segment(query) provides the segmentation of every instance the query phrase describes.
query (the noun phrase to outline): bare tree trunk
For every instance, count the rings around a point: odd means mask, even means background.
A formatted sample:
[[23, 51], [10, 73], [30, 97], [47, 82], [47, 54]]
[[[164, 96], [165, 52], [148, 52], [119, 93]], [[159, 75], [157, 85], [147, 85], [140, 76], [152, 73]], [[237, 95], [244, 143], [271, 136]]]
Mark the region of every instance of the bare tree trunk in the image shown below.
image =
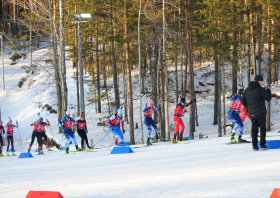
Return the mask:
[[225, 71], [224, 60], [223, 63], [223, 110], [224, 116], [223, 114], [224, 118], [224, 122], [223, 120], [224, 126], [223, 126], [224, 128], [224, 135], [226, 135], [226, 115], [225, 100], [225, 91], [226, 93], [225, 86]]
[[122, 60], [122, 64], [123, 80], [123, 86], [124, 102], [124, 112], [125, 116], [124, 117], [124, 121], [128, 122], [128, 118], [127, 103], [127, 89], [126, 82], [125, 71], [124, 60], [124, 56], [122, 52], [121, 56]]
[[[261, 74], [261, 33], [262, 23], [259, 16], [257, 16], [257, 20], [258, 26], [257, 25], [258, 29], [258, 74]], [[257, 7], [260, 9], [260, 6]]]
[[178, 75], [177, 60], [177, 42], [176, 27], [176, 16], [175, 12], [176, 13], [174, 9], [174, 45], [175, 61], [175, 91], [176, 89], [175, 93], [176, 97], [175, 101], [177, 105], [178, 103], [178, 94], [179, 96], [178, 91]]
[[[190, 100], [194, 99], [195, 98], [194, 91], [194, 77], [193, 66], [193, 62], [192, 39], [192, 35], [191, 16], [191, 12], [190, 14], [191, 8], [191, 1], [189, 0], [185, 0], [186, 10], [187, 33], [188, 49], [188, 56], [189, 56], [188, 60], [189, 64], [189, 96]], [[190, 107], [190, 131], [189, 135], [192, 136], [194, 135], [195, 129], [195, 115], [193, 114], [193, 110], [194, 106], [192, 104]]]
[[219, 111], [218, 107], [219, 99], [219, 93], [218, 95], [219, 89], [218, 83], [219, 73], [219, 67], [218, 58], [217, 54], [216, 47], [213, 48], [214, 53], [215, 69], [215, 85], [214, 102], [214, 119], [213, 124], [216, 125], [218, 124], [218, 116], [219, 112], [217, 111]]
[[96, 21], [96, 39], [95, 37], [96, 43], [96, 59], [97, 75], [97, 87], [98, 103], [98, 113], [101, 113], [101, 107], [100, 92], [100, 76], [99, 61], [99, 45], [98, 38], [99, 40], [98, 35], [98, 21]]
[[[131, 71], [131, 67], [129, 61], [130, 53], [130, 49], [128, 41], [126, 44], [125, 42], [126, 48], [126, 62], [127, 68], [128, 86], [128, 97], [129, 113], [129, 117], [130, 135], [130, 142], [131, 144], [135, 144], [134, 134], [134, 130], [133, 111], [133, 97], [132, 84]], [[128, 35], [128, 21], [127, 23], [128, 17], [128, 2], [126, 1], [124, 7], [125, 12], [124, 16], [125, 20], [125, 39], [127, 39]]]
[[60, 19], [60, 57], [60, 64], [61, 80], [62, 84], [61, 88], [62, 96], [62, 117], [67, 109], [67, 91], [66, 76], [65, 57], [65, 52], [64, 33], [64, 0], [59, 0]]
[[103, 46], [103, 51], [102, 49], [103, 53], [102, 61], [103, 63], [103, 88], [106, 88], [107, 87], [106, 78], [107, 78], [106, 71], [106, 67], [105, 60], [106, 62], [105, 49], [105, 45], [106, 45], [104, 41]]
[[166, 34], [165, 29], [166, 27], [165, 22], [166, 24], [165, 17], [165, 0], [163, 0], [163, 65], [165, 72], [164, 71], [165, 75], [165, 119], [166, 123], [165, 127], [166, 133], [166, 139], [169, 140], [170, 138], [169, 125], [169, 121], [168, 104], [168, 67], [166, 63]]
[[[151, 65], [150, 65], [152, 72], [151, 71], [152, 79], [152, 99], [154, 102], [156, 106], [158, 106], [157, 95], [157, 74], [158, 56], [158, 49], [157, 38], [156, 31], [154, 28], [152, 31], [152, 54]], [[157, 118], [157, 114], [154, 114], [154, 120], [158, 119]]]
[[[61, 117], [61, 103], [60, 88], [59, 81], [60, 83], [58, 69], [56, 58], [56, 49], [54, 39], [54, 35], [53, 20], [52, 7], [51, 0], [49, 0], [50, 17], [51, 35], [51, 41], [53, 56], [53, 62], [54, 74], [54, 78], [56, 90], [56, 94], [57, 110], [57, 118], [58, 122], [60, 121]], [[60, 127], [58, 127], [59, 133], [62, 133], [62, 131]]]
[[254, 2], [253, 0], [249, 0], [251, 1], [250, 4], [250, 14], [251, 36], [252, 53], [253, 57], [253, 64], [254, 74], [254, 78], [257, 74], [256, 61], [255, 50], [256, 52], [256, 41], [254, 33], [254, 18], [253, 14], [254, 10], [253, 11], [254, 6]]
[[[232, 95], [236, 94], [237, 92], [237, 69], [239, 68], [238, 66], [238, 62], [237, 58], [238, 54], [237, 49], [237, 44], [236, 33], [234, 30], [232, 33], [232, 66]], [[235, 5], [235, 4], [234, 0], [231, 0], [231, 4], [232, 4], [231, 8], [231, 12], [234, 13], [236, 12]], [[233, 22], [233, 26], [236, 25], [236, 18], [233, 14], [232, 18]]]
[[[268, 56], [267, 73], [267, 85], [270, 86], [271, 84], [271, 51], [271, 40], [272, 42], [271, 35], [271, 8], [272, 7], [268, 6], [268, 23], [267, 32], [268, 32], [267, 36], [268, 48]], [[271, 123], [270, 125], [271, 119], [270, 120], [271, 110], [271, 104], [269, 100], [267, 103], [267, 110], [266, 127], [266, 131], [271, 131]]]
[[[113, 77], [114, 91], [115, 99], [115, 103], [116, 111], [120, 106], [120, 100], [119, 95], [117, 74], [117, 69], [115, 57], [114, 48], [114, 41], [113, 38], [111, 42], [112, 58], [112, 63]], [[111, 37], [113, 37], [114, 36], [113, 27], [112, 9], [112, 0], [110, 0], [110, 32]]]

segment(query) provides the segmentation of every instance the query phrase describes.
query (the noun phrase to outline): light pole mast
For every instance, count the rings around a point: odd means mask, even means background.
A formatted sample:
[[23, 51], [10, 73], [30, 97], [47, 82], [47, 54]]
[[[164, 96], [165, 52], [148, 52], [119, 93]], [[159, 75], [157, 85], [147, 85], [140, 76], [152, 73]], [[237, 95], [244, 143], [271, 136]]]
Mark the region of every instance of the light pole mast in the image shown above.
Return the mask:
[[83, 69], [82, 56], [82, 52], [81, 35], [81, 29], [80, 22], [76, 22], [78, 23], [78, 45], [79, 67], [80, 89], [80, 94], [81, 110], [81, 114], [83, 113], [85, 116], [84, 96], [84, 88], [83, 83], [84, 85], [83, 78]]

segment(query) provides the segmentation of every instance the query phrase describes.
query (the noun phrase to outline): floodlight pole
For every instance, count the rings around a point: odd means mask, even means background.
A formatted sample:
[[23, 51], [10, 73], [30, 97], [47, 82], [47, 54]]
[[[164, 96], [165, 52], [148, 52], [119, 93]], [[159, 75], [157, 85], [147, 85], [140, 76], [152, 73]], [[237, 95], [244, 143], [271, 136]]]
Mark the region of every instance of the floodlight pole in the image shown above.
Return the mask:
[[79, 82], [80, 86], [80, 94], [81, 108], [81, 112], [80, 110], [81, 114], [83, 112], [85, 117], [85, 112], [84, 95], [84, 90], [83, 73], [83, 67], [82, 56], [82, 52], [81, 35], [81, 28], [80, 23], [85, 21], [79, 21], [75, 22], [78, 23], [78, 50], [79, 58], [78, 56], [79, 60], [79, 72], [80, 78]]

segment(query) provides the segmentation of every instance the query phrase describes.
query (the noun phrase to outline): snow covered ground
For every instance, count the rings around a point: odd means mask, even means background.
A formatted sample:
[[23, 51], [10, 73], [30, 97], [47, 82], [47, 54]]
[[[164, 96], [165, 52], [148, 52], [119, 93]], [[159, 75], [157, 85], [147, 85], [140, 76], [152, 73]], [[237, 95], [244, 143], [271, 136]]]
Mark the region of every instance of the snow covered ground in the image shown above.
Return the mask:
[[[195, 138], [201, 133], [207, 135], [208, 139], [190, 141], [175, 145], [167, 143], [159, 143], [149, 147], [137, 148], [133, 147], [142, 147], [140, 130], [135, 128], [135, 140], [137, 145], [131, 147], [135, 152], [131, 154], [115, 155], [110, 154], [113, 147], [108, 148], [114, 141], [114, 135], [110, 134], [97, 144], [97, 152], [81, 153], [66, 155], [62, 152], [52, 152], [39, 157], [35, 152], [36, 145], [34, 143], [32, 153], [35, 158], [25, 159], [19, 159], [15, 157], [6, 157], [0, 158], [0, 180], [1, 186], [0, 197], [25, 197], [29, 190], [60, 191], [63, 196], [68, 197], [180, 197], [269, 197], [274, 188], [280, 188], [279, 176], [280, 158], [278, 149], [265, 151], [253, 152], [251, 144], [231, 145], [226, 145], [230, 137], [217, 138], [217, 126], [213, 124], [213, 85], [207, 85], [203, 87], [199, 86], [197, 82], [208, 83], [213, 83], [213, 63], [204, 63], [205, 68], [196, 70], [196, 90], [210, 90], [210, 94], [197, 95], [198, 121], [200, 125], [196, 127]], [[50, 65], [46, 65], [48, 50], [44, 49], [34, 52], [33, 57], [43, 67], [38, 67], [37, 73], [29, 76], [21, 89], [17, 85], [21, 78], [28, 75], [22, 66], [30, 64], [29, 55], [26, 60], [21, 60], [15, 65], [10, 65], [9, 54], [5, 54], [5, 79], [8, 96], [4, 97], [0, 93], [1, 111], [1, 118], [4, 123], [8, 123], [8, 117], [18, 121], [20, 137], [17, 128], [14, 133], [16, 154], [19, 155], [22, 151], [26, 152], [30, 141], [30, 135], [32, 131], [31, 123], [35, 121], [38, 113], [44, 118], [50, 120], [52, 132], [48, 129], [48, 135], [55, 138], [58, 142], [64, 145], [66, 141], [62, 135], [57, 133], [57, 122], [56, 115], [40, 108], [47, 103], [55, 108], [56, 103], [53, 80], [48, 74]], [[86, 110], [86, 116], [89, 127], [88, 137], [96, 143], [108, 132], [108, 128], [96, 125], [105, 114], [95, 114], [95, 105], [87, 105]], [[280, 113], [279, 102], [277, 98], [272, 98], [272, 117], [271, 121], [272, 131], [267, 134], [267, 140], [280, 140], [280, 135], [278, 131], [280, 127], [279, 117]], [[69, 104], [71, 110], [75, 115], [76, 95], [75, 81], [72, 77], [74, 72], [71, 68], [71, 59], [67, 63], [67, 77]], [[139, 100], [134, 101], [134, 120], [139, 123]], [[134, 94], [138, 96], [137, 71], [132, 74], [134, 82], [133, 86]], [[246, 118], [244, 134], [250, 134], [250, 122]], [[129, 140], [129, 126], [125, 123], [125, 141]], [[170, 103], [170, 122], [172, 122], [172, 114], [176, 103]], [[272, 85], [272, 93], [280, 92], [279, 85]], [[188, 113], [183, 119], [187, 128], [189, 119]], [[170, 72], [169, 78], [174, 80], [174, 73]], [[148, 97], [144, 96], [143, 105], [148, 101]], [[29, 88], [28, 85], [31, 80], [35, 81]], [[144, 125], [144, 134], [146, 138], [147, 130]], [[247, 86], [245, 76], [243, 85]], [[90, 88], [86, 85], [85, 92]], [[70, 150], [75, 150], [72, 144]], [[225, 108], [229, 107], [228, 100]], [[175, 70], [171, 66], [170, 71]], [[232, 82], [227, 81], [228, 86]], [[113, 82], [109, 79], [108, 84]], [[227, 133], [231, 132], [228, 127]], [[22, 147], [20, 141], [24, 142]], [[107, 104], [103, 104], [104, 109]], [[249, 135], [244, 135], [245, 139]]]
[[[66, 155], [62, 152], [55, 152], [50, 154], [27, 159], [17, 159], [17, 157], [8, 157], [0, 158], [1, 162], [0, 172], [1, 176], [1, 189], [0, 194], [1, 198], [21, 198], [27, 195], [29, 190], [48, 191], [58, 191], [66, 198], [76, 198], [81, 197], [85, 198], [100, 197], [239, 197], [249, 198], [269, 197], [274, 188], [279, 188], [280, 163], [279, 150], [253, 151], [250, 144], [230, 145], [224, 144], [230, 141], [228, 137], [189, 141], [176, 145], [168, 143], [159, 143], [147, 148], [132, 148], [136, 153], [112, 155], [109, 150], [101, 149], [96, 152], [72, 154]], [[268, 139], [280, 139], [280, 133], [268, 133]]]

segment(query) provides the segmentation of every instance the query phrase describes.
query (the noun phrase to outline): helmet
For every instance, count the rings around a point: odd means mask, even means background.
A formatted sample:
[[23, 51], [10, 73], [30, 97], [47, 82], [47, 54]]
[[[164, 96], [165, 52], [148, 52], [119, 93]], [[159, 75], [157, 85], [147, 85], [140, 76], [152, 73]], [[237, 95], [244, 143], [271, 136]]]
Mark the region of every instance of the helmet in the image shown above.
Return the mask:
[[123, 113], [122, 109], [118, 109], [117, 113], [120, 117], [121, 115], [122, 117]]
[[66, 111], [65, 115], [66, 113], [66, 117], [70, 117], [70, 112], [68, 111]]
[[85, 116], [84, 115], [80, 115], [81, 120], [82, 119], [85, 119]]
[[242, 88], [240, 89], [239, 89], [237, 94], [239, 95], [237, 96], [242, 96], [240, 95], [244, 93], [244, 89]]
[[154, 103], [152, 99], [149, 99], [148, 104], [147, 106], [150, 107], [152, 107]]
[[186, 102], [185, 98], [181, 98], [180, 103], [186, 103]]

